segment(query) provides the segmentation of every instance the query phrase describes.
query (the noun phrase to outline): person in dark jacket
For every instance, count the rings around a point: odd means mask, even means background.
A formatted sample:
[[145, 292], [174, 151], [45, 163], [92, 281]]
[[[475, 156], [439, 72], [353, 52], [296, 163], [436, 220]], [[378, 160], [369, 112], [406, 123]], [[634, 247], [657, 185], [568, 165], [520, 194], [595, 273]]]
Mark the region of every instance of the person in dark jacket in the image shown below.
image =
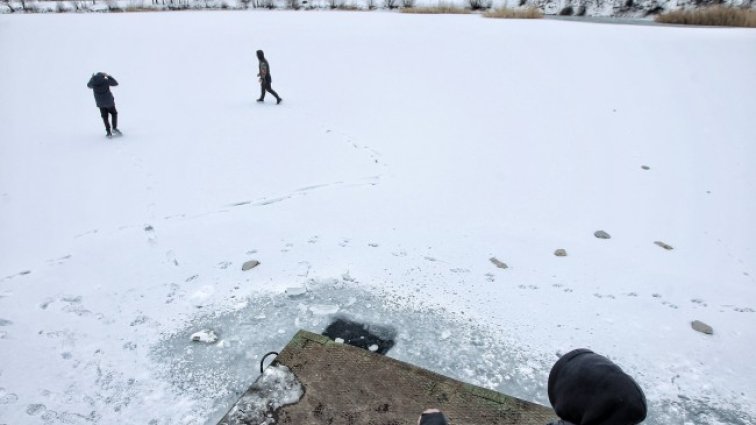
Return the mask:
[[259, 71], [257, 75], [259, 77], [259, 81], [261, 85], [261, 94], [257, 102], [264, 102], [266, 91], [272, 94], [276, 99], [277, 104], [281, 103], [282, 99], [271, 87], [272, 80], [268, 61], [265, 59], [263, 50], [257, 50], [256, 54], [259, 61]]
[[646, 399], [643, 392], [636, 382], [619, 367], [608, 359], [587, 349], [576, 349], [562, 356], [554, 365], [548, 378], [548, 396], [553, 408], [561, 420], [552, 424], [597, 425], [634, 425], [643, 421], [647, 413]]
[[[106, 131], [106, 135], [109, 139], [113, 134], [122, 135], [118, 127], [118, 113], [115, 106], [114, 98], [110, 90], [110, 86], [118, 86], [117, 80], [108, 74], [103, 72], [99, 72], [92, 75], [87, 85], [88, 88], [93, 89], [96, 105], [99, 109]], [[113, 133], [111, 133], [111, 126], [109, 122], [109, 114], [112, 118], [112, 129]]]

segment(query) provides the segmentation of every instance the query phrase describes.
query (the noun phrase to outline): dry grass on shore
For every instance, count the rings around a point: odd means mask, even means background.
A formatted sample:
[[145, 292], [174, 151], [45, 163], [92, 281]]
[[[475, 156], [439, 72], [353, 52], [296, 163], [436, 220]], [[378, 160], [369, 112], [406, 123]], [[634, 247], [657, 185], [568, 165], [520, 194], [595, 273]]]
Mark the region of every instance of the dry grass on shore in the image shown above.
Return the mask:
[[533, 7], [528, 7], [526, 8], [519, 8], [515, 9], [509, 8], [499, 8], [486, 11], [483, 15], [485, 17], [492, 18], [515, 19], [538, 19], [543, 17], [543, 13], [540, 9]]
[[756, 27], [756, 11], [753, 10], [719, 6], [710, 7], [688, 10], [676, 10], [660, 14], [655, 17], [656, 22], [672, 24], [693, 25], [719, 26], [738, 27]]

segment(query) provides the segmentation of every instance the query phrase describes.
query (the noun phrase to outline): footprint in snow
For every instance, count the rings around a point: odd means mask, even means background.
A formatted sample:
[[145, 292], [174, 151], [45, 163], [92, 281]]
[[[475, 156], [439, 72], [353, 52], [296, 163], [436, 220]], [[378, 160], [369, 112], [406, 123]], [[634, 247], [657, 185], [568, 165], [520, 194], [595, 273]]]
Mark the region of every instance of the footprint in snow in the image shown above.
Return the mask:
[[153, 226], [148, 224], [144, 227], [144, 231], [146, 234], [149, 243], [154, 244], [152, 245], [156, 244], [156, 234], [155, 230]]
[[144, 324], [150, 322], [151, 320], [150, 318], [144, 315], [138, 315], [130, 324], [131, 327]]
[[177, 295], [180, 289], [179, 285], [175, 283], [171, 283], [170, 286], [170, 290], [166, 297], [166, 299], [165, 303], [168, 304], [173, 303], [177, 297]]
[[171, 220], [177, 218], [185, 218], [186, 216], [186, 214], [182, 214], [184, 213], [180, 214], [166, 216], [162, 217], [166, 220]]
[[173, 263], [175, 266], [179, 266], [179, 263], [177, 259], [173, 250], [168, 250], [165, 254], [167, 259], [169, 263]]
[[51, 304], [55, 302], [56, 301], [52, 298], [47, 298], [38, 306], [42, 309], [45, 310]]
[[92, 314], [92, 312], [84, 307], [81, 303], [83, 298], [80, 296], [75, 297], [65, 297], [61, 298], [62, 303], [63, 302], [67, 304], [62, 307], [62, 311], [74, 314], [78, 316], [86, 316]]
[[50, 264], [57, 264], [59, 265], [64, 263], [73, 256], [69, 254], [55, 259], [51, 259], [47, 260], [47, 263]]
[[5, 389], [4, 388], [0, 388], [0, 394], [2, 394], [2, 396], [0, 396], [0, 405], [4, 405], [13, 404], [17, 402], [18, 400], [18, 396], [14, 393], [6, 393]]
[[667, 306], [673, 309], [678, 309], [678, 306], [674, 304], [667, 301], [663, 301], [662, 304], [663, 305]]
[[95, 229], [79, 234], [75, 235], [75, 238], [78, 238], [90, 235], [97, 234], [99, 231], [99, 229]]
[[319, 184], [302, 187], [296, 190], [296, 192], [306, 192], [318, 189], [327, 187], [332, 185], [334, 183], [327, 183], [323, 184]]
[[12, 321], [0, 318], [0, 326], [9, 326], [13, 324], [13, 322]]
[[47, 409], [45, 405], [43, 404], [29, 404], [26, 409], [26, 414], [30, 416], [33, 416], [38, 415], [44, 413]]

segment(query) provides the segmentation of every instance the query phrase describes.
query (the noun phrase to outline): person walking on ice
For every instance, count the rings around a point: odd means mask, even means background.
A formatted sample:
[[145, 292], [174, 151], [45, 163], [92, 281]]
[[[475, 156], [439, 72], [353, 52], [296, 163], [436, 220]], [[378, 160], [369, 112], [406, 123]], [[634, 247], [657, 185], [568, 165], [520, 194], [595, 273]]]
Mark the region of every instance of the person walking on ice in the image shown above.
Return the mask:
[[[117, 80], [108, 74], [103, 72], [99, 72], [92, 75], [87, 85], [88, 88], [93, 89], [96, 105], [100, 109], [100, 113], [106, 129], [106, 137], [111, 138], [114, 134], [119, 137], [122, 134], [118, 128], [118, 113], [115, 106], [114, 98], [110, 90], [110, 86], [118, 86]], [[109, 122], [109, 114], [112, 118], [112, 133], [111, 126]]]
[[257, 102], [264, 102], [266, 91], [271, 93], [276, 99], [276, 104], [280, 104], [283, 100], [271, 87], [272, 80], [268, 61], [265, 59], [263, 50], [257, 50], [256, 54], [259, 61], [259, 71], [257, 75], [259, 77], [259, 81], [261, 85], [261, 94]]

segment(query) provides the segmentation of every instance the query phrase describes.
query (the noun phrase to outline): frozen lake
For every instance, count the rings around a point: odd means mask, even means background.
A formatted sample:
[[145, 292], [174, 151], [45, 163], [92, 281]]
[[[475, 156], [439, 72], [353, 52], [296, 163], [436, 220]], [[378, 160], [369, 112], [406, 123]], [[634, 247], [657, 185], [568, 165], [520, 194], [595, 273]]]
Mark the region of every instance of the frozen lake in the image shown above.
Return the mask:
[[[508, 21], [469, 16], [423, 16], [382, 13], [253, 11], [107, 14], [0, 15], [0, 291], [0, 424], [211, 424], [257, 376], [260, 356], [281, 348], [299, 328], [320, 332], [339, 315], [395, 329], [396, 344], [387, 355], [469, 382], [547, 405], [546, 377], [558, 354], [583, 346], [608, 356], [639, 381], [650, 403], [649, 423], [751, 424], [756, 416], [756, 367], [750, 359], [756, 347], [756, 255], [754, 142], [756, 34], [753, 30], [594, 24], [558, 20]], [[125, 137], [108, 141], [86, 80], [96, 71], [110, 72], [121, 84], [113, 89]], [[282, 104], [257, 104], [256, 49], [265, 50]], [[210, 346], [190, 342], [190, 334], [212, 328], [221, 339]], [[713, 326], [713, 336], [691, 330], [693, 319]], [[261, 265], [244, 272], [241, 264], [253, 258]], [[597, 230], [608, 232], [610, 240], [594, 237]]]

